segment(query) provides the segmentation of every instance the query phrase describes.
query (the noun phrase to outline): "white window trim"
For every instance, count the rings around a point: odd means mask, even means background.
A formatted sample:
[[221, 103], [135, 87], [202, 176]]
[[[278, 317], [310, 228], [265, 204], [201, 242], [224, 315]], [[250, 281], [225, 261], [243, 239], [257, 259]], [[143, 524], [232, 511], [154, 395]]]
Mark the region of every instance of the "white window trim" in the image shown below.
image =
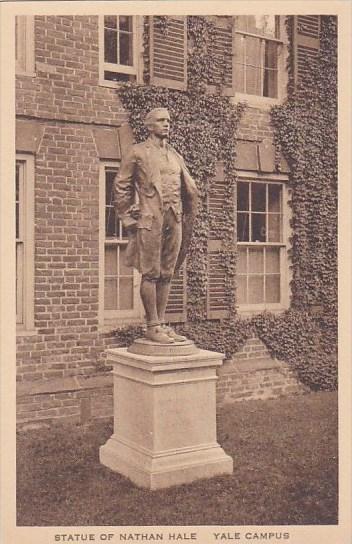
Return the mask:
[[99, 184], [99, 309], [98, 311], [99, 329], [104, 332], [115, 329], [118, 326], [135, 323], [141, 323], [143, 319], [143, 309], [139, 294], [140, 280], [140, 275], [137, 270], [134, 270], [134, 299], [136, 302], [133, 310], [107, 311], [104, 308], [104, 295], [105, 249], [105, 244], [106, 240], [105, 235], [105, 172], [107, 167], [118, 168], [121, 163], [118, 161], [100, 161]]
[[35, 76], [34, 32], [34, 16], [30, 15], [20, 15], [16, 16], [18, 27], [20, 31], [17, 37], [16, 35], [14, 40], [17, 40], [20, 57], [16, 62], [16, 75], [25, 75], [31, 77]]
[[16, 154], [16, 161], [20, 161], [23, 165], [23, 189], [22, 191], [23, 205], [22, 209], [24, 254], [23, 257], [23, 296], [22, 300], [23, 308], [23, 316], [22, 323], [18, 323], [16, 328], [19, 335], [22, 333], [26, 334], [35, 333], [34, 324], [34, 156], [25, 154]]
[[241, 315], [253, 315], [264, 311], [277, 312], [282, 312], [288, 309], [290, 305], [291, 294], [290, 285], [292, 278], [292, 274], [290, 266], [291, 262], [289, 251], [290, 247], [289, 242], [292, 234], [292, 230], [290, 225], [291, 209], [288, 204], [291, 197], [291, 190], [288, 186], [288, 177], [281, 174], [257, 174], [252, 172], [238, 171], [238, 181], [274, 183], [279, 183], [282, 187], [282, 214], [283, 218], [282, 227], [282, 243], [240, 242], [236, 241], [238, 247], [280, 247], [280, 293], [281, 303], [251, 304], [238, 304], [237, 309]]
[[[124, 84], [124, 82], [117, 82], [106, 80], [104, 78], [104, 71], [108, 70], [118, 73], [134, 75], [136, 76], [136, 82], [138, 83], [142, 82], [143, 66], [142, 38], [143, 22], [142, 17], [140, 16], [133, 15], [133, 66], [128, 66], [104, 62], [104, 15], [99, 15], [99, 85], [113, 88], [117, 88]], [[112, 13], [112, 15], [120, 15], [116, 13]]]
[[[272, 38], [236, 30], [234, 20], [233, 43], [233, 51], [235, 47], [235, 34], [249, 35], [278, 43], [278, 57], [277, 76], [278, 96], [275, 98], [238, 92], [233, 89], [234, 95], [232, 98], [233, 103], [246, 102], [249, 106], [258, 107], [269, 110], [272, 106], [280, 104], [287, 97], [287, 84], [288, 80], [287, 67], [288, 45], [288, 38], [285, 23], [285, 16], [279, 16], [279, 32], [280, 38]], [[236, 73], [235, 55], [233, 55], [233, 73]]]

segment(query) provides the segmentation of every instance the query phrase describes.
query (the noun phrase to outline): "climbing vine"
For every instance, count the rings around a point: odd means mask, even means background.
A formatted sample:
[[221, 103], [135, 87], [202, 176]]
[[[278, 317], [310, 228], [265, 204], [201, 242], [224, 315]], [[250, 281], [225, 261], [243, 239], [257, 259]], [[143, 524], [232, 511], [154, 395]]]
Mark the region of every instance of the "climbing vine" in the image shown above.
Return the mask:
[[[317, 59], [308, 62], [303, 72], [304, 76], [295, 89], [293, 81], [292, 56], [289, 60], [289, 100], [284, 104], [272, 109], [272, 119], [276, 132], [276, 141], [283, 151], [290, 167], [290, 181], [292, 189], [292, 267], [293, 279], [291, 284], [292, 298], [292, 307], [302, 313], [307, 312], [312, 323], [308, 326], [305, 320], [304, 335], [307, 346], [312, 345], [312, 339], [307, 338], [314, 327], [314, 359], [321, 368], [330, 368], [331, 382], [336, 358], [337, 334], [337, 58], [337, 25], [336, 18], [332, 16], [321, 16], [321, 27], [320, 48]], [[285, 334], [286, 342], [289, 337]]]
[[[144, 36], [144, 85], [126, 84], [119, 92], [123, 105], [130, 114], [130, 123], [137, 141], [143, 141], [147, 135], [144, 123], [145, 114], [154, 107], [167, 107], [172, 119], [171, 143], [184, 158], [198, 186], [200, 203], [187, 264], [187, 323], [176, 327], [205, 348], [224, 352], [228, 358], [235, 354], [253, 333], [263, 340], [273, 355], [290, 363], [298, 373], [302, 381], [314, 389], [332, 389], [336, 387], [337, 298], [337, 234], [336, 89], [336, 21], [334, 17], [322, 17], [321, 48], [315, 66], [309, 66], [308, 77], [297, 90], [293, 84], [292, 53], [289, 57], [288, 102], [273, 109], [271, 113], [276, 147], [276, 163], [278, 171], [282, 150], [290, 166], [290, 183], [292, 190], [292, 305], [287, 312], [277, 315], [265, 312], [250, 319], [241, 319], [236, 313], [236, 268], [235, 223], [236, 173], [235, 169], [237, 128], [244, 108], [243, 104], [234, 105], [223, 93], [226, 58], [220, 59], [214, 49], [215, 26], [210, 17], [190, 16], [187, 20], [188, 45], [188, 87], [186, 92], [149, 85], [149, 18], [145, 17]], [[228, 319], [221, 321], [208, 321], [206, 314], [206, 302], [208, 275], [207, 262], [207, 249], [210, 232], [223, 242], [219, 254], [225, 274], [230, 313]], [[209, 211], [208, 196], [213, 187], [216, 165], [223, 162], [226, 185], [226, 201], [221, 218]], [[140, 332], [139, 328], [128, 327], [117, 331], [122, 344]], [[168, 17], [160, 17], [158, 23], [162, 32], [167, 33]], [[215, 62], [220, 69], [220, 75], [214, 82]], [[287, 17], [288, 28], [291, 39], [291, 17]]]

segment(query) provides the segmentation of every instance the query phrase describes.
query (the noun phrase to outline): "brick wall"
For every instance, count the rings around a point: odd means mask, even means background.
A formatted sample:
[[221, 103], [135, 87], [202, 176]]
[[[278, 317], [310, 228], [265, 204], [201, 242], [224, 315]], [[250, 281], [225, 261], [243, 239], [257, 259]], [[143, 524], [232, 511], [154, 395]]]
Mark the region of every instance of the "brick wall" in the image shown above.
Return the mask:
[[98, 16], [35, 16], [35, 77], [16, 75], [16, 114], [21, 118], [30, 118], [43, 127], [43, 135], [35, 157], [35, 295], [34, 310], [36, 334], [18, 336], [17, 379], [24, 382], [62, 378], [76, 374], [92, 374], [102, 362], [104, 347], [114, 347], [114, 338], [98, 333], [99, 225], [99, 159], [91, 129], [98, 124], [119, 126], [127, 120], [127, 115], [121, 106], [115, 89], [98, 86]]
[[238, 138], [246, 140], [273, 140], [273, 128], [271, 124], [270, 112], [267, 110], [249, 106], [247, 106], [243, 113], [239, 124], [238, 133]]
[[92, 123], [119, 125], [126, 120], [126, 113], [117, 98], [116, 90], [99, 86], [98, 16], [35, 16], [35, 77], [21, 76], [16, 76], [16, 110], [18, 115], [33, 116], [37, 118], [56, 119]]

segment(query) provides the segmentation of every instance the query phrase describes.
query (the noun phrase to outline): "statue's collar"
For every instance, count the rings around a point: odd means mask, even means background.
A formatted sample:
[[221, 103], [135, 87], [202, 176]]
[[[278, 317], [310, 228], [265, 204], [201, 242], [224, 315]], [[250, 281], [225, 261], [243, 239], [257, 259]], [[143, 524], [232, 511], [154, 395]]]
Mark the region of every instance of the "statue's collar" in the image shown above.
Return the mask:
[[[150, 138], [148, 138], [145, 143], [146, 143], [146, 146], [150, 148], [151, 147], [156, 148], [154, 149], [162, 150], [163, 148], [155, 144], [153, 140]], [[171, 148], [171, 147], [168, 142], [166, 142], [165, 149], [168, 150]]]

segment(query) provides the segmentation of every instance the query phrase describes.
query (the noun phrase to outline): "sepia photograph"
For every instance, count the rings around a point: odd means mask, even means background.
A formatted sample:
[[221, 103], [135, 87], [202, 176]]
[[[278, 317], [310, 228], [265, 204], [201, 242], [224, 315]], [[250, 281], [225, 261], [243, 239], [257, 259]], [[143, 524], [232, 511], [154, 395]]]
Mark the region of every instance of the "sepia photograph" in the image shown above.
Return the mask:
[[351, 494], [350, 428], [350, 249], [350, 160], [350, 104], [350, 67], [346, 72], [347, 89], [342, 86], [340, 66], [350, 63], [350, 36], [343, 42], [345, 31], [350, 29], [351, 5], [341, 2], [4, 2], [0, 5], [2, 118], [1, 127], [2, 196], [1, 231], [2, 286], [1, 329], [4, 358], [2, 449], [4, 544], [102, 541], [235, 542], [348, 544], [352, 538], [350, 514]]

